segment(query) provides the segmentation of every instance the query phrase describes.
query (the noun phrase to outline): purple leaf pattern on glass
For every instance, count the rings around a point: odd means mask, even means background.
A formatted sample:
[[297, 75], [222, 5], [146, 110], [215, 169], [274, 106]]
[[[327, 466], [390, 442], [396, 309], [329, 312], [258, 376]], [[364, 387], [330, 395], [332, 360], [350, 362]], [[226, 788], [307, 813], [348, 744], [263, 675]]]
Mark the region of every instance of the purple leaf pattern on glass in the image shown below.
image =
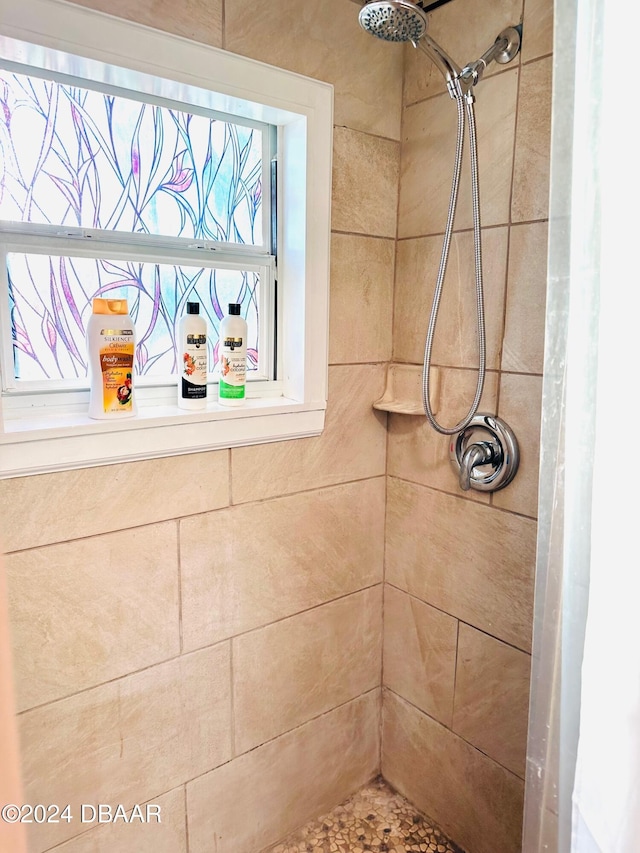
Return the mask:
[[[262, 131], [198, 114], [0, 69], [0, 220], [262, 246]], [[199, 301], [210, 328], [210, 367], [216, 365], [218, 329], [228, 302], [239, 302], [250, 329], [248, 369], [257, 370], [259, 274], [255, 272], [96, 258], [13, 252], [7, 258], [16, 379], [24, 381], [86, 377], [85, 330], [94, 296], [126, 298], [137, 329], [139, 345], [136, 368], [141, 375], [163, 377], [176, 372], [175, 329], [188, 301]]]

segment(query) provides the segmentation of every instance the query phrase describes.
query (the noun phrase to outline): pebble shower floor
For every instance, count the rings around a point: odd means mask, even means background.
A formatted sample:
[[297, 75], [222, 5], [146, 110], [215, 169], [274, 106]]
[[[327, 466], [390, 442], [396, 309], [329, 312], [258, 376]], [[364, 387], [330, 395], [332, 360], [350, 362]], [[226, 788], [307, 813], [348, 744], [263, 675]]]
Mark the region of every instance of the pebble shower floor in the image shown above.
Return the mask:
[[459, 847], [449, 840], [432, 821], [420, 813], [403, 797], [392, 789], [379, 777], [329, 813], [308, 824], [279, 843], [268, 848], [264, 853], [376, 853], [465, 853]]

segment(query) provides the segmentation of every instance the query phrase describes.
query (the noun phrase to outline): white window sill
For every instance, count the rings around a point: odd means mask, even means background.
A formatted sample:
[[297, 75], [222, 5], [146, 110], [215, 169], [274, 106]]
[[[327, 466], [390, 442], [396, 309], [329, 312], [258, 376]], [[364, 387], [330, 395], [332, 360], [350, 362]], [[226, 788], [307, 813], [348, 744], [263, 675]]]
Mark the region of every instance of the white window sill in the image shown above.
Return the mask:
[[307, 404], [284, 397], [248, 398], [242, 407], [225, 407], [212, 400], [204, 411], [186, 412], [176, 406], [164, 405], [146, 407], [137, 417], [120, 420], [94, 421], [83, 414], [49, 408], [40, 416], [36, 414], [5, 420], [5, 431], [0, 440], [0, 478], [12, 477], [197, 452], [317, 435], [323, 430], [325, 404]]

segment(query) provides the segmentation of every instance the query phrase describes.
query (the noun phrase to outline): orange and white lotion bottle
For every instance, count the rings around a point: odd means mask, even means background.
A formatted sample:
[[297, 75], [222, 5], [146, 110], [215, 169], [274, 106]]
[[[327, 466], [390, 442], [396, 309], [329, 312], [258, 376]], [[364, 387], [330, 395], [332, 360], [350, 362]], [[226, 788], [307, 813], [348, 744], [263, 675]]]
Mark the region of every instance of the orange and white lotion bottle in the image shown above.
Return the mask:
[[127, 299], [116, 299], [94, 298], [92, 315], [87, 326], [87, 346], [89, 366], [90, 390], [89, 417], [96, 419], [120, 419], [134, 416], [137, 412], [134, 390], [134, 361], [136, 340], [134, 323], [128, 313]]

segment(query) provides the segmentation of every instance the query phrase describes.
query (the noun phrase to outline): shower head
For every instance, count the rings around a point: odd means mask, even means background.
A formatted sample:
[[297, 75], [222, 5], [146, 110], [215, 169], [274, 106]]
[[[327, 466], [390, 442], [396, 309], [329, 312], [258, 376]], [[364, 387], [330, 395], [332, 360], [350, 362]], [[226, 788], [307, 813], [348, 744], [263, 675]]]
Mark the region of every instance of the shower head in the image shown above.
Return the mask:
[[409, 0], [370, 0], [361, 9], [359, 15], [359, 23], [364, 30], [381, 39], [394, 42], [410, 42], [416, 47], [420, 47], [431, 59], [443, 74], [449, 85], [460, 76], [461, 68], [427, 34], [428, 20], [424, 9]]
[[409, 41], [415, 44], [426, 32], [428, 25], [426, 13], [418, 6], [408, 0], [388, 0], [384, 2], [373, 1], [364, 5], [359, 14], [359, 22], [363, 29], [381, 39], [394, 42], [405, 42]]

